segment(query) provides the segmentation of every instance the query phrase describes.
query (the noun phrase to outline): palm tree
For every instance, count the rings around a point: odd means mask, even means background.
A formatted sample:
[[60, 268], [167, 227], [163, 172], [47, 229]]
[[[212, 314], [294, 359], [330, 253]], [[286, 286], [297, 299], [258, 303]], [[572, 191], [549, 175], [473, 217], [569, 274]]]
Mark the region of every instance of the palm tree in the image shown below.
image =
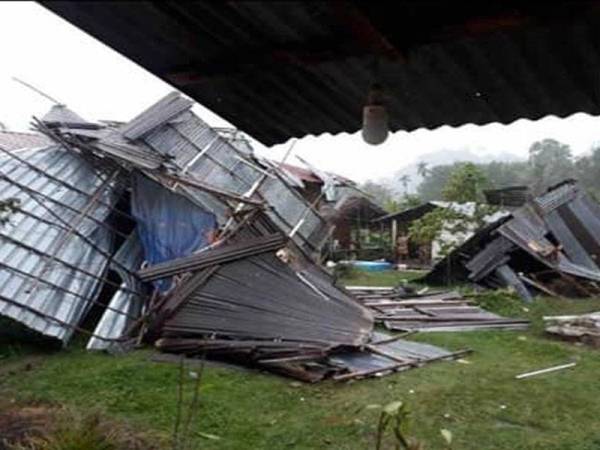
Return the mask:
[[404, 194], [406, 197], [408, 189], [408, 185], [410, 181], [411, 177], [407, 174], [403, 175], [402, 175], [399, 180], [402, 185], [404, 189]]
[[418, 163], [417, 168], [417, 172], [421, 177], [425, 178], [429, 173], [428, 163], [422, 161]]

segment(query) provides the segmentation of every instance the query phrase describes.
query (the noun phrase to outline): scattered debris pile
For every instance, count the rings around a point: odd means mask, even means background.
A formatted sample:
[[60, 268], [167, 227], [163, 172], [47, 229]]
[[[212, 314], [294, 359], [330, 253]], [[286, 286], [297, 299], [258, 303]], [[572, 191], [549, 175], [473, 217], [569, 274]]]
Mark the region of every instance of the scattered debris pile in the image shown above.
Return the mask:
[[[317, 382], [327, 376], [336, 381], [349, 381], [363, 378], [384, 376], [393, 373], [421, 367], [433, 362], [445, 360], [456, 360], [472, 352], [469, 348], [453, 352], [428, 344], [408, 341], [402, 338], [407, 334], [392, 336], [384, 333], [374, 332], [371, 342], [360, 349], [342, 349], [320, 358], [308, 356], [304, 357], [264, 359], [259, 363], [254, 362], [248, 369], [248, 363], [243, 370], [250, 370], [254, 368], [271, 371], [294, 377], [307, 382]], [[157, 362], [181, 362], [181, 356], [169, 353], [157, 353], [151, 359]], [[212, 363], [229, 365], [232, 359], [230, 354], [224, 353], [222, 360], [212, 357]], [[187, 363], [203, 364], [205, 360], [197, 358], [194, 353], [190, 353], [190, 357], [183, 360]]]
[[161, 351], [232, 359], [315, 382], [326, 377], [342, 379], [414, 367], [432, 360], [451, 358], [455, 354], [429, 346], [398, 341], [392, 345], [374, 342], [372, 312], [338, 287], [317, 263], [320, 249], [331, 232], [331, 224], [295, 190], [277, 164], [254, 157], [248, 146], [234, 145], [191, 112], [192, 102], [173, 92], [127, 123], [90, 123], [60, 104], [41, 120], [35, 120], [35, 128], [56, 143], [48, 147], [15, 153], [0, 149], [0, 191], [2, 198], [17, 198], [19, 207], [1, 233], [0, 313], [66, 345], [76, 331], [90, 335], [88, 349], [120, 351], [142, 341], [155, 344]]
[[600, 294], [600, 206], [595, 202], [571, 179], [551, 188], [544, 194], [528, 202], [505, 217], [481, 229], [472, 237], [436, 265], [431, 272], [424, 277], [423, 281], [438, 284], [470, 281], [490, 288], [511, 287], [525, 300], [530, 301], [534, 295], [541, 293], [554, 296], [580, 297]]
[[350, 286], [346, 288], [366, 307], [372, 310], [376, 321], [383, 324], [388, 330], [409, 332], [413, 331], [426, 332], [457, 331], [467, 331], [487, 329], [521, 330], [528, 327], [530, 321], [519, 319], [506, 318], [480, 308], [455, 291], [442, 291], [427, 293], [412, 292], [401, 287], [396, 288]]
[[375, 376], [379, 376], [422, 366], [435, 361], [458, 359], [472, 352], [469, 348], [453, 352], [428, 344], [407, 341], [396, 337], [391, 337], [382, 333], [375, 333], [373, 342], [365, 347], [366, 352], [347, 352], [332, 356], [329, 361], [344, 368], [344, 373], [337, 374], [332, 378], [339, 381]]
[[550, 316], [544, 317], [545, 327], [546, 332], [555, 337], [568, 341], [581, 342], [596, 347], [600, 347], [600, 312], [588, 313], [590, 314], [562, 316]]

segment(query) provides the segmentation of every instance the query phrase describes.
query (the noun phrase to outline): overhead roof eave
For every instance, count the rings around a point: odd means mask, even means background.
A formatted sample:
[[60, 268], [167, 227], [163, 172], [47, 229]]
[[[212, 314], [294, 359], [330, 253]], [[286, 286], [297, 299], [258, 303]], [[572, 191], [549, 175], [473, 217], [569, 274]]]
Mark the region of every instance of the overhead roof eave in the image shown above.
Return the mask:
[[431, 129], [446, 125], [509, 123], [521, 118], [537, 119], [550, 115], [564, 117], [579, 112], [600, 115], [600, 92], [597, 88], [600, 42], [598, 1], [571, 2], [566, 0], [553, 2], [502, 1], [476, 2], [398, 2], [392, 10], [385, 2], [241, 2], [42, 2], [43, 5], [139, 64], [266, 145], [278, 144], [293, 137], [357, 131], [361, 126], [361, 113], [370, 84], [379, 80], [386, 90], [391, 130]]

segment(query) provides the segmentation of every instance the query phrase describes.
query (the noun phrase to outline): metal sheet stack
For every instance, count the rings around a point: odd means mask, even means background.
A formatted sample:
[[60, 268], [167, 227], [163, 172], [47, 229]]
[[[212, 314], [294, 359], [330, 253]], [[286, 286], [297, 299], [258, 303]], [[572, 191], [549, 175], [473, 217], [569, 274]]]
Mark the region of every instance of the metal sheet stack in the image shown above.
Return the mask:
[[350, 286], [346, 288], [366, 307], [373, 311], [376, 321], [382, 323], [387, 329], [397, 331], [439, 332], [444, 331], [469, 331], [487, 329], [521, 330], [527, 328], [529, 324], [528, 320], [506, 318], [482, 309], [464, 298], [456, 291], [444, 291], [420, 294], [407, 292], [400, 288]]

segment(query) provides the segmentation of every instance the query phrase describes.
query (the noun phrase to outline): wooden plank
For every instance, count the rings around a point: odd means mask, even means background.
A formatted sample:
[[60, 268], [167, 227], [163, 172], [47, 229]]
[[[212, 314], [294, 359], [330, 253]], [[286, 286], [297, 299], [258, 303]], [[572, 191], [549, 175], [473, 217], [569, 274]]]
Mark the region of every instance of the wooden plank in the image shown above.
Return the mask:
[[430, 307], [438, 305], [439, 306], [472, 306], [474, 302], [462, 301], [426, 301], [420, 300], [422, 301], [393, 301], [371, 302], [366, 302], [362, 304], [366, 307], [379, 307], [383, 308], [390, 307], [408, 307], [417, 306]]

